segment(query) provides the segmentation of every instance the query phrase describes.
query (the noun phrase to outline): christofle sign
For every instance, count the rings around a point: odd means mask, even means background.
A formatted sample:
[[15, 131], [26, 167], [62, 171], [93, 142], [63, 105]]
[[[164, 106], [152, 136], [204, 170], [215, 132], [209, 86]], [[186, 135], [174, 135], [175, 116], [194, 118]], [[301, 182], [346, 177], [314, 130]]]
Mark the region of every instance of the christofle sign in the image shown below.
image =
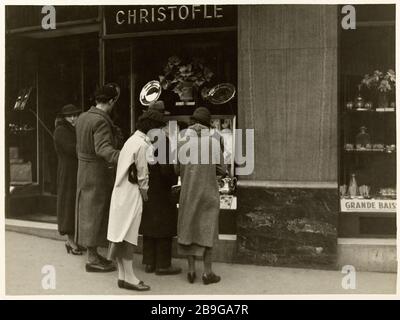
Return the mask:
[[105, 26], [105, 35], [133, 33], [153, 31], [186, 29], [223, 27], [236, 26], [236, 6], [228, 5], [166, 5], [162, 6], [105, 6], [104, 12], [106, 25]]

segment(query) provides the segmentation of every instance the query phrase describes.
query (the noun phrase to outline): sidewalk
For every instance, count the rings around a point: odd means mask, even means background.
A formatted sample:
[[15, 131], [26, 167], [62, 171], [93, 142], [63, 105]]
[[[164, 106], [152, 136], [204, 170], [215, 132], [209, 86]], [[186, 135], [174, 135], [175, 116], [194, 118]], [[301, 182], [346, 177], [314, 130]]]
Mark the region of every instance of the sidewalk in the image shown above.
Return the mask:
[[[186, 279], [186, 261], [181, 259], [175, 259], [173, 263], [183, 268], [183, 274], [172, 276], [159, 276], [145, 273], [141, 264], [141, 255], [136, 255], [134, 263], [138, 277], [151, 286], [151, 291], [141, 293], [119, 289], [116, 285], [117, 273], [85, 273], [85, 257], [67, 255], [63, 242], [7, 231], [6, 236], [6, 295], [15, 295], [136, 295], [230, 295], [267, 294], [396, 294], [396, 274], [358, 272], [356, 278], [356, 290], [344, 290], [341, 286], [343, 275], [340, 271], [330, 271], [259, 266], [219, 263], [214, 263], [214, 271], [222, 277], [221, 283], [206, 286], [199, 280], [194, 284], [189, 284]], [[42, 288], [42, 269], [43, 265], [53, 265], [56, 271], [56, 289], [50, 289], [46, 290]], [[198, 261], [198, 272], [200, 275], [202, 263]]]

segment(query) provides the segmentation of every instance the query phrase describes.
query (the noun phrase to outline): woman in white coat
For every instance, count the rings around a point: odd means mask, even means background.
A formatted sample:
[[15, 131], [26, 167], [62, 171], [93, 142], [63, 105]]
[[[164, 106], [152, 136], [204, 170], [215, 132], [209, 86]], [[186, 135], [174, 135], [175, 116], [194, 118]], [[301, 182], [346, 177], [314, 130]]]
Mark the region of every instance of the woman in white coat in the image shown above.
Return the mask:
[[163, 114], [153, 111], [146, 111], [139, 119], [137, 125], [137, 130], [125, 143], [120, 153], [117, 168], [116, 178], [111, 199], [107, 239], [111, 242], [108, 255], [110, 260], [115, 260], [118, 266], [118, 287], [132, 290], [145, 291], [151, 288], [138, 279], [134, 272], [132, 263], [133, 261], [134, 249], [137, 244], [138, 238], [138, 232], [141, 220], [143, 205], [143, 201], [147, 201], [148, 180], [149, 180], [146, 154], [147, 150], [151, 144], [149, 139], [146, 134], [152, 129], [161, 128], [164, 124]]

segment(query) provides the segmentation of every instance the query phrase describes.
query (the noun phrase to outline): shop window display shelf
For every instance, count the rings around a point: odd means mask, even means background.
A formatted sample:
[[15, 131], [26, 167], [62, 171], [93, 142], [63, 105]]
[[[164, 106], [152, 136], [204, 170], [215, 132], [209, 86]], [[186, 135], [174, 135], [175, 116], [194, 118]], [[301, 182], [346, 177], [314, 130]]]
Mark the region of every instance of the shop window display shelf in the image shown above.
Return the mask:
[[[396, 158], [397, 154], [396, 135], [396, 112], [395, 108], [377, 109], [350, 109], [342, 108], [341, 127], [340, 176], [340, 186], [346, 185], [347, 191], [345, 197], [340, 197], [340, 216], [339, 221], [340, 237], [362, 237], [392, 238], [396, 236], [396, 197], [393, 193], [387, 197], [380, 193], [380, 190], [387, 188], [396, 189]], [[354, 172], [358, 188], [362, 185], [368, 185], [371, 191], [369, 197], [365, 198], [358, 191], [357, 196], [350, 197], [348, 189], [350, 184], [351, 176]], [[360, 149], [356, 137], [360, 131], [361, 126], [365, 126], [370, 139], [369, 146]]]

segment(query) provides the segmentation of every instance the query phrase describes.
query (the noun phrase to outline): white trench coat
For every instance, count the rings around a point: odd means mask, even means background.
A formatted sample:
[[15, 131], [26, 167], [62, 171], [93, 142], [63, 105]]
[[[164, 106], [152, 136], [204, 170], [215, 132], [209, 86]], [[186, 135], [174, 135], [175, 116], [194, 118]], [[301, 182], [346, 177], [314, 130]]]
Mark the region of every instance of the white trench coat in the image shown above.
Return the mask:
[[[140, 131], [136, 131], [126, 142], [120, 152], [117, 168], [116, 178], [111, 198], [107, 239], [112, 242], [116, 243], [126, 241], [137, 246], [138, 232], [141, 220], [143, 205], [143, 201], [140, 193], [140, 189], [147, 190], [149, 176], [146, 157], [147, 148], [151, 145], [148, 137]], [[136, 164], [138, 184], [132, 184], [128, 179], [129, 174], [128, 170], [132, 163]]]

